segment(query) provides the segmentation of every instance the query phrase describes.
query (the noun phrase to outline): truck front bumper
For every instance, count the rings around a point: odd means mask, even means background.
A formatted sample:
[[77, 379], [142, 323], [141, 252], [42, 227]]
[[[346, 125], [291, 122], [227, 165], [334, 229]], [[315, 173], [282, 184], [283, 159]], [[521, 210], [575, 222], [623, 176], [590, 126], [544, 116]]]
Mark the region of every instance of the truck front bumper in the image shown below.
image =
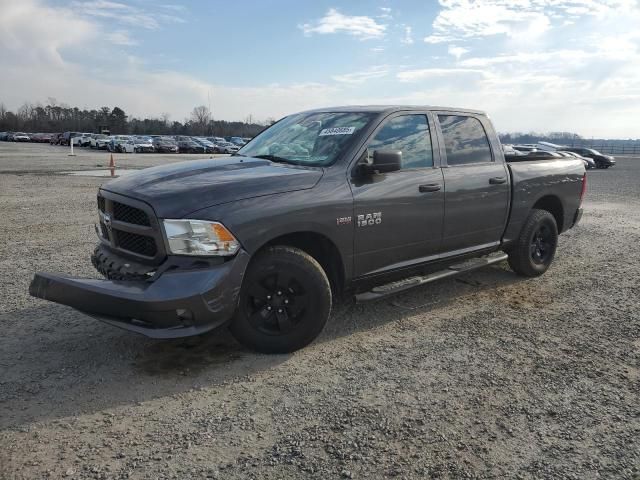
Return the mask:
[[165, 272], [152, 282], [140, 281], [121, 281], [75, 278], [46, 273], [36, 273], [28, 290], [32, 296], [69, 306], [109, 324], [154, 338], [175, 338], [197, 335], [224, 325], [231, 319], [236, 309], [243, 276], [250, 256], [242, 249], [236, 256], [221, 264], [203, 269], [177, 270]]

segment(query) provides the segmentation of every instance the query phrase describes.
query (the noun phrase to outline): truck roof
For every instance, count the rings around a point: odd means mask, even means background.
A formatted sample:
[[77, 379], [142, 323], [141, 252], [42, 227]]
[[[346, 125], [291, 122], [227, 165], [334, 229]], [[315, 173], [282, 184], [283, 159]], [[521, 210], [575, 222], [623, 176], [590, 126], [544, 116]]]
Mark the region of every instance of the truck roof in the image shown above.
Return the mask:
[[478, 110], [463, 108], [438, 106], [416, 105], [352, 105], [350, 106], [340, 106], [330, 107], [308, 110], [301, 113], [318, 112], [359, 112], [382, 113], [392, 113], [398, 111], [406, 111], [417, 110], [421, 111], [428, 110], [435, 110], [452, 111], [464, 113], [469, 113], [482, 115], [486, 115], [485, 112]]

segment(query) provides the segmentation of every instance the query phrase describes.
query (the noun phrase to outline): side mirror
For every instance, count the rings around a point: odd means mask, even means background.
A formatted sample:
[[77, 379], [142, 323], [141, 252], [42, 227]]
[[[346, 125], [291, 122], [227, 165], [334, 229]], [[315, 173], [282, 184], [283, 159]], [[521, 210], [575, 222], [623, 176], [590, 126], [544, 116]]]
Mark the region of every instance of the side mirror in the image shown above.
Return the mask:
[[384, 173], [393, 172], [401, 169], [402, 161], [402, 152], [398, 150], [375, 150], [373, 154], [373, 161], [369, 169]]

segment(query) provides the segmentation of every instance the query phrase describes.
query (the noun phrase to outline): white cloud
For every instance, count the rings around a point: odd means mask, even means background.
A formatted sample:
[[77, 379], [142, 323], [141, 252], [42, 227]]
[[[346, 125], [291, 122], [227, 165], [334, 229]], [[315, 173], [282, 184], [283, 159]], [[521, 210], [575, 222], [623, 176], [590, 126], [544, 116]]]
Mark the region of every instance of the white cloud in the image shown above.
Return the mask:
[[[96, 108], [103, 105], [120, 106], [130, 115], [139, 117], [158, 116], [163, 112], [170, 112], [173, 119], [184, 120], [195, 105], [206, 103], [210, 93], [214, 116], [230, 120], [240, 120], [251, 114], [260, 119], [283, 115], [293, 111], [335, 104], [337, 87], [316, 82], [279, 84], [275, 83], [256, 87], [237, 87], [218, 84], [174, 71], [151, 71], [146, 62], [105, 44], [104, 39], [117, 44], [129, 44], [133, 41], [124, 29], [109, 33], [100, 21], [91, 19], [72, 8], [50, 7], [37, 0], [10, 0], [3, 4], [0, 19], [0, 63], [2, 67], [2, 88], [0, 99], [9, 108], [16, 109], [25, 101], [35, 102], [51, 96], [63, 103], [84, 108]], [[70, 61], [64, 56], [73, 52], [73, 58], [92, 55], [101, 59], [99, 64], [90, 68]], [[94, 2], [93, 8], [121, 8], [102, 2]], [[47, 72], [40, 76], [33, 72]]]
[[463, 68], [426, 68], [422, 69], [416, 69], [400, 71], [396, 74], [396, 78], [401, 82], [410, 82], [423, 81], [427, 79], [450, 77], [464, 75], [471, 75], [482, 76], [483, 74], [482, 70]]
[[[195, 105], [206, 103], [210, 93], [214, 117], [237, 121], [251, 114], [260, 120], [304, 109], [337, 104], [435, 104], [477, 108], [488, 111], [500, 130], [570, 130], [585, 135], [621, 137], [638, 136], [637, 121], [640, 103], [640, 9], [623, 2], [617, 10], [600, 0], [519, 0], [515, 4], [491, 0], [502, 8], [536, 13], [524, 22], [500, 21], [497, 26], [458, 18], [448, 27], [434, 32], [423, 45], [408, 49], [384, 38], [392, 27], [375, 23], [344, 21], [369, 17], [348, 17], [336, 12], [344, 22], [310, 23], [308, 34], [346, 33], [362, 39], [377, 35], [380, 40], [359, 48], [376, 63], [401, 62], [405, 65], [379, 65], [358, 71], [333, 70], [330, 59], [315, 74], [330, 78], [325, 84], [318, 80], [301, 82], [282, 80], [278, 83], [239, 87], [176, 71], [154, 69], [149, 55], [133, 57], [127, 47], [138, 40], [129, 24], [108, 15], [131, 7], [123, 3], [102, 1], [73, 3], [87, 8], [70, 8], [42, 0], [4, 0], [0, 17], [0, 64], [2, 68], [1, 101], [14, 110], [24, 101], [43, 100], [50, 96], [68, 104], [90, 109], [104, 105], [119, 106], [132, 116], [156, 116], [169, 111], [172, 119], [183, 121]], [[155, 22], [146, 27], [162, 30], [167, 24], [161, 14], [184, 10], [157, 6], [152, 9]], [[399, 40], [407, 32], [403, 23], [392, 28]], [[443, 0], [443, 12], [462, 0]], [[409, 55], [420, 47], [425, 50], [418, 58]], [[510, 33], [483, 35], [492, 31], [503, 31], [508, 28]], [[373, 80], [384, 78], [384, 90]], [[104, 13], [94, 16], [85, 14], [88, 10]], [[526, 42], [518, 40], [520, 32], [524, 30]], [[148, 14], [136, 6], [135, 14]], [[562, 25], [568, 19], [574, 25]]]
[[129, 32], [124, 30], [117, 30], [107, 34], [106, 37], [108, 41], [115, 45], [128, 46], [133, 46], [139, 44], [131, 38]]
[[459, 60], [461, 56], [469, 52], [467, 48], [455, 46], [456, 45], [449, 45], [448, 49], [448, 53], [456, 58], [456, 60]]
[[374, 66], [362, 71], [339, 75], [335, 75], [331, 77], [335, 81], [342, 83], [353, 84], [361, 84], [371, 79], [379, 78], [387, 76], [389, 72], [388, 66], [384, 65], [379, 66]]
[[552, 19], [563, 22], [586, 16], [599, 17], [637, 9], [637, 0], [479, 0], [475, 1], [465, 0], [438, 0], [442, 8], [432, 23], [433, 33], [423, 40], [428, 43], [440, 43], [463, 39], [476, 38], [499, 35], [504, 35], [522, 40], [540, 37], [552, 26]]
[[2, 5], [0, 20], [0, 59], [4, 70], [12, 66], [26, 63], [33, 64], [40, 62], [47, 64], [62, 64], [63, 60], [60, 52], [64, 48], [95, 40], [99, 34], [92, 23], [80, 17], [71, 9], [49, 7], [33, 0], [9, 0]]
[[320, 34], [346, 33], [361, 39], [369, 39], [382, 37], [385, 33], [386, 25], [377, 23], [375, 19], [365, 16], [350, 16], [341, 14], [337, 9], [331, 8], [324, 17], [312, 23], [306, 23], [299, 26], [305, 35]]
[[401, 40], [401, 44], [402, 43], [406, 45], [410, 45], [414, 43], [414, 41], [412, 35], [412, 27], [410, 26], [405, 26], [404, 30], [405, 32], [404, 36]]
[[439, 0], [443, 8], [433, 22], [433, 34], [425, 38], [426, 42], [431, 43], [476, 37], [491, 36], [501, 34], [513, 36], [529, 29], [536, 33], [542, 33], [550, 22], [544, 12], [536, 8], [529, 8], [530, 3], [526, 0], [518, 2], [510, 2], [503, 0], [485, 0], [471, 3], [467, 0]]
[[148, 10], [122, 3], [106, 0], [95, 0], [83, 1], [77, 0], [70, 3], [73, 9], [78, 14], [93, 19], [104, 19], [138, 28], [152, 29], [156, 29], [160, 28], [161, 24], [172, 23], [180, 23], [185, 21], [178, 15], [185, 12], [185, 7], [177, 5], [163, 5], [160, 7], [168, 11], [163, 13], [153, 6]]
[[388, 20], [393, 18], [391, 14], [392, 9], [388, 7], [379, 7], [379, 11], [383, 12], [376, 16], [378, 17], [376, 18], [384, 19]]

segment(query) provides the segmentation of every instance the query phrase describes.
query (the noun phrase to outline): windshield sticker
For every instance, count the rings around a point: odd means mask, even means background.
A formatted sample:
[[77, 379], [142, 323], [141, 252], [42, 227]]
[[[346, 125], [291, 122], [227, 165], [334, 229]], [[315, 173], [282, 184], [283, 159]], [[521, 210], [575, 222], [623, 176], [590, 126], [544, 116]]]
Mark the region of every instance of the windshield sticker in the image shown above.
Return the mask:
[[356, 127], [335, 127], [331, 128], [327, 128], [320, 131], [319, 136], [340, 135], [350, 135], [354, 133]]

